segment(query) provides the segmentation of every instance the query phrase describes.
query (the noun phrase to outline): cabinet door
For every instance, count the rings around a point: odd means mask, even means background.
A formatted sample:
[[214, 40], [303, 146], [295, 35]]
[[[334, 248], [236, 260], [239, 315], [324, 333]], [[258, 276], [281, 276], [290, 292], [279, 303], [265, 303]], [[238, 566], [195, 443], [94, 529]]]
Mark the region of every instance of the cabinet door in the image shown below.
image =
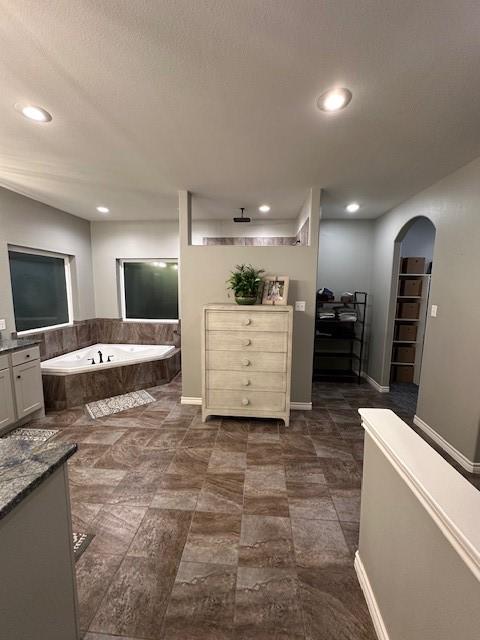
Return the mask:
[[10, 425], [15, 421], [15, 414], [13, 394], [11, 379], [10, 369], [5, 369], [0, 371], [0, 429]]
[[27, 363], [13, 367], [13, 372], [17, 413], [19, 419], [43, 407], [44, 403], [40, 363], [37, 359], [37, 361]]

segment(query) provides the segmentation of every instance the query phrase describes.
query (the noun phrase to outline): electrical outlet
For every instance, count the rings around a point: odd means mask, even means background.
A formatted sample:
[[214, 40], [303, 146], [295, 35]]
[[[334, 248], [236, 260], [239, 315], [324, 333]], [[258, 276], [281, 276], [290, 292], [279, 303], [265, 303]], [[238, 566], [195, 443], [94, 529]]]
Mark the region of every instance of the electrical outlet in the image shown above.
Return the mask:
[[295, 311], [298, 311], [305, 312], [306, 308], [306, 302], [304, 301], [296, 301], [295, 304]]
[[438, 307], [437, 305], [432, 305], [431, 308], [431, 317], [437, 317], [437, 313]]
[[6, 330], [6, 323], [5, 319], [0, 319], [0, 331], [2, 331]]

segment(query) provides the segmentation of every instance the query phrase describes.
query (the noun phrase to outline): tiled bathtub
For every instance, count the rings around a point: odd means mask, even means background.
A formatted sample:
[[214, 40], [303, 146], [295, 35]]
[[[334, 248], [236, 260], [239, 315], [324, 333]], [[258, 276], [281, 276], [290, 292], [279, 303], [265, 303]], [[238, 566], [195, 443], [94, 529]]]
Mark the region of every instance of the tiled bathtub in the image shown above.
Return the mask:
[[156, 322], [125, 322], [120, 319], [96, 319], [77, 321], [73, 326], [36, 333], [35, 337], [40, 340], [41, 362], [101, 343], [106, 346], [110, 344], [133, 344], [174, 346], [175, 350], [166, 359], [118, 366], [114, 368], [94, 371], [90, 370], [65, 376], [52, 375], [48, 373], [43, 375], [43, 382], [46, 408], [59, 410], [131, 391], [143, 389], [165, 383], [172, 379], [180, 371], [180, 324]]
[[[88, 402], [142, 389], [146, 389], [169, 382], [180, 370], [180, 348], [173, 347], [162, 359], [153, 359], [141, 362], [129, 363], [125, 362], [112, 363], [107, 367], [95, 369], [85, 366], [83, 372], [67, 373], [47, 373], [42, 375], [46, 409], [60, 410], [84, 404]], [[56, 370], [59, 370], [58, 364]]]

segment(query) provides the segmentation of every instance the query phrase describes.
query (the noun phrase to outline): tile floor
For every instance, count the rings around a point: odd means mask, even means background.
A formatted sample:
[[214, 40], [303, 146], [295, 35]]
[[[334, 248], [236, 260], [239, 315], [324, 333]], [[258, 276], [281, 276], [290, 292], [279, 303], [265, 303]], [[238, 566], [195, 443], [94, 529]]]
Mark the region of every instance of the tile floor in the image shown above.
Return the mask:
[[375, 633], [352, 565], [357, 544], [363, 447], [363, 435], [357, 410], [361, 406], [392, 408], [410, 422], [412, 415], [367, 385], [314, 384], [314, 410], [294, 413], [289, 429], [273, 420], [211, 419], [202, 425], [198, 407], [180, 405], [180, 379], [151, 391], [157, 402], [94, 422], [79, 408], [50, 414], [33, 426], [60, 428], [57, 440], [79, 442], [79, 451], [69, 463], [70, 485], [74, 530], [95, 533], [95, 538], [77, 564], [81, 628], [86, 640], [268, 640], [375, 640]]

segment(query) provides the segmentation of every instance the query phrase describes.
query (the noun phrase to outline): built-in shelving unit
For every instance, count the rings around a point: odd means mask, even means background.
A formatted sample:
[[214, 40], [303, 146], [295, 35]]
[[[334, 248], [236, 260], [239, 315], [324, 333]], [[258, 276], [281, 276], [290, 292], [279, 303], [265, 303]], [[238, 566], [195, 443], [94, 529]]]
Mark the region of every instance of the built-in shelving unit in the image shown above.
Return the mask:
[[[322, 300], [317, 294], [313, 372], [313, 380], [355, 381], [362, 382], [361, 372], [364, 349], [367, 296], [367, 292], [354, 292], [352, 302], [345, 302], [341, 300]], [[341, 320], [341, 312], [349, 309], [355, 312], [356, 320]], [[334, 318], [321, 318], [321, 312], [328, 309], [334, 313]]]
[[[408, 382], [419, 383], [421, 362], [422, 357], [431, 275], [427, 273], [410, 273], [402, 271], [398, 273], [396, 302], [397, 308], [394, 323], [395, 322], [392, 346], [391, 373], [391, 380], [398, 382]], [[403, 317], [404, 313], [408, 313], [408, 317]]]

